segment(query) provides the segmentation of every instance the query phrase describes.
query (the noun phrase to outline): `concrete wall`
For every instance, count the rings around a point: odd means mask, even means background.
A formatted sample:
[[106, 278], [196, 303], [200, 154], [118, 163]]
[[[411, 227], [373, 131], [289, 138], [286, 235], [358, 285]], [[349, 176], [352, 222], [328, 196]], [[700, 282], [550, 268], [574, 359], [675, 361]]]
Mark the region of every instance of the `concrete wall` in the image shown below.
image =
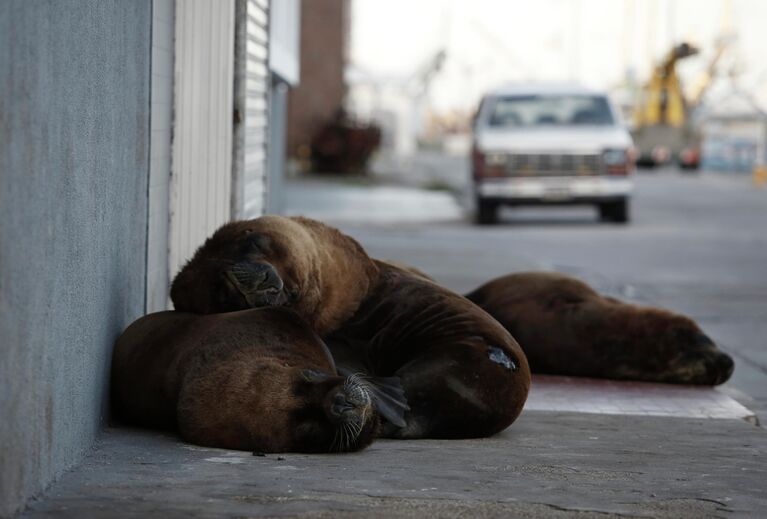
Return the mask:
[[76, 2], [29, 0], [4, 0], [0, 6], [0, 516], [10, 515], [63, 471], [79, 461], [92, 444], [104, 419], [111, 348], [117, 334], [144, 311], [145, 293], [149, 111], [151, 1], [80, 0]]

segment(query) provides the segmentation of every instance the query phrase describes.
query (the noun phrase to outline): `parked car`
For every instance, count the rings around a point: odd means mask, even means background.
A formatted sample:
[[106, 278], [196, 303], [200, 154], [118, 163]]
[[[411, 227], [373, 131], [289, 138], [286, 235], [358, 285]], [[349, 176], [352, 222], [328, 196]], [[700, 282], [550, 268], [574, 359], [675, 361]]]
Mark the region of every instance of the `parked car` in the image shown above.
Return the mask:
[[629, 201], [633, 187], [634, 154], [631, 136], [606, 93], [573, 85], [530, 84], [510, 86], [493, 91], [484, 96], [475, 118], [473, 131], [472, 170], [476, 196], [477, 220], [480, 224], [495, 223], [499, 206], [586, 204], [597, 205], [601, 220], [623, 223], [629, 222]]

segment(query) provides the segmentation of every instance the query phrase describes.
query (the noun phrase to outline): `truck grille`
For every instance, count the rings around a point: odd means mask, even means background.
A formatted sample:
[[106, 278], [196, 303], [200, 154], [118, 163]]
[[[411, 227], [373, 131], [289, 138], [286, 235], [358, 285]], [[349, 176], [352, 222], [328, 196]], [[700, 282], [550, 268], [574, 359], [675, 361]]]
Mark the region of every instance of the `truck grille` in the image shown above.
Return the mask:
[[555, 176], [570, 175], [585, 176], [602, 174], [603, 170], [601, 156], [597, 154], [509, 154], [506, 159], [505, 170], [509, 176]]

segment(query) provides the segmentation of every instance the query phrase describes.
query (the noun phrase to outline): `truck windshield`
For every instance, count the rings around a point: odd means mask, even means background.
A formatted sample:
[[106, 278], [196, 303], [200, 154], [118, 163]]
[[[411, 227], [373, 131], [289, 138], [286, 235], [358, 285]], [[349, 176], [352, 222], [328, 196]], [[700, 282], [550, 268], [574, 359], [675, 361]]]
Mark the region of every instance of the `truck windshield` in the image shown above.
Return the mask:
[[531, 127], [547, 125], [564, 126], [592, 125], [602, 126], [616, 124], [605, 96], [591, 95], [522, 95], [514, 96], [500, 97], [496, 99], [489, 120], [489, 125], [496, 127]]

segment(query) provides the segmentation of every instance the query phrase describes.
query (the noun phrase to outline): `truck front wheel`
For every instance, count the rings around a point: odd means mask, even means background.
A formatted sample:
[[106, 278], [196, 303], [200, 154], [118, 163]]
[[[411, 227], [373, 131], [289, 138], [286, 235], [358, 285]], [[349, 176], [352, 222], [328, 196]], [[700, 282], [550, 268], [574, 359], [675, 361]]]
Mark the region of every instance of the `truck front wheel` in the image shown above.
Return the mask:
[[497, 214], [498, 207], [496, 203], [480, 199], [477, 199], [476, 222], [481, 225], [487, 225], [497, 223], [498, 219]]

